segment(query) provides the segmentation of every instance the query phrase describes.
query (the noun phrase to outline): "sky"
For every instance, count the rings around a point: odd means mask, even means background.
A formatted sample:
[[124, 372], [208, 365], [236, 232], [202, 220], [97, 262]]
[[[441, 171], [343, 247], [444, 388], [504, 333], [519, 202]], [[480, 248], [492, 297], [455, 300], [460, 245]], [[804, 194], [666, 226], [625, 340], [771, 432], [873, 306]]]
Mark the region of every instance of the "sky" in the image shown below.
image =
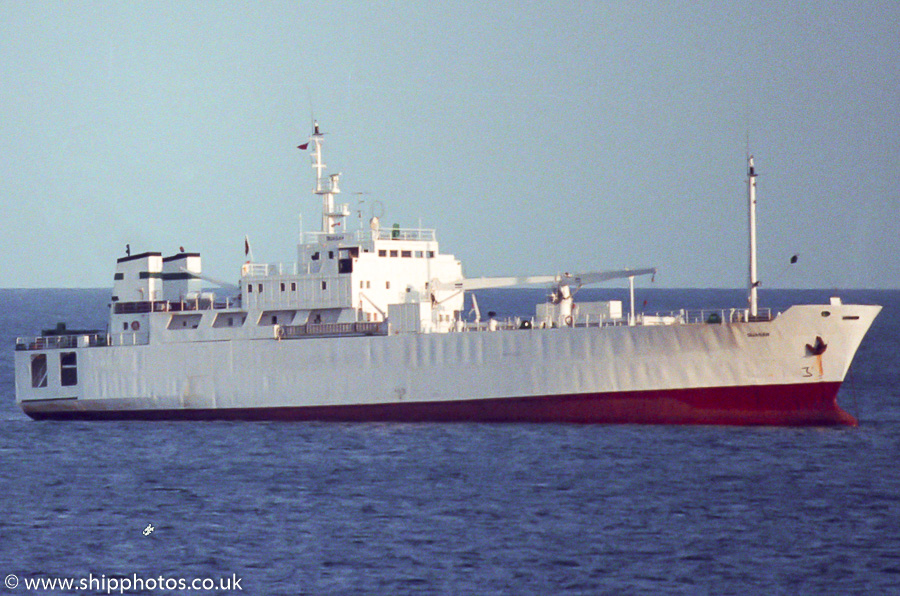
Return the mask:
[[207, 276], [237, 281], [247, 235], [257, 262], [293, 262], [299, 229], [318, 230], [320, 209], [308, 156], [299, 150], [316, 118], [326, 134], [325, 159], [330, 172], [342, 172], [340, 200], [351, 203], [350, 230], [376, 213], [384, 225], [435, 228], [442, 251], [457, 255], [467, 276], [522, 275], [657, 266], [659, 287], [738, 288], [747, 284], [746, 155], [749, 147], [758, 171], [759, 275], [763, 288], [900, 288], [900, 2], [881, 2], [664, 2], [16, 2], [0, 1], [0, 176], [2, 287], [111, 287], [115, 261], [126, 251], [200, 251]]

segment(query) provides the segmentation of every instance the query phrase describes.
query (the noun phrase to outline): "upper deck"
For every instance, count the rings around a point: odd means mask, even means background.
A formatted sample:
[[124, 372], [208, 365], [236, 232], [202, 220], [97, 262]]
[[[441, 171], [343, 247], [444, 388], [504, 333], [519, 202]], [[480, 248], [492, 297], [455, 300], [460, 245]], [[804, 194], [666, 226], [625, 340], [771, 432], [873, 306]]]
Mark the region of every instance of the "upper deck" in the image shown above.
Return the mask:
[[[151, 313], [161, 318], [157, 328], [171, 338], [201, 341], [219, 341], [231, 339], [272, 339], [276, 340], [367, 335], [393, 335], [408, 332], [389, 320], [381, 323], [310, 323], [294, 324], [284, 319], [286, 324], [271, 323], [262, 312], [258, 318], [248, 318], [245, 311], [237, 309], [229, 300], [174, 302], [161, 301], [131, 305], [123, 310], [142, 313]], [[756, 318], [750, 317], [747, 307], [722, 309], [685, 309], [663, 313], [639, 313], [631, 323], [626, 317], [605, 317], [586, 314], [573, 321], [571, 325], [558, 326], [544, 322], [538, 317], [510, 317], [503, 319], [460, 321], [449, 328], [450, 332], [470, 333], [485, 332], [524, 331], [541, 329], [596, 328], [628, 326], [719, 325], [772, 321], [780, 314], [762, 308]], [[78, 333], [21, 337], [16, 338], [16, 351], [39, 351], [64, 349], [146, 345], [150, 343], [150, 331], [139, 332], [103, 333]], [[241, 315], [239, 325], [223, 325], [219, 315]], [[194, 318], [191, 326], [177, 324], [187, 313], [196, 313], [201, 316]], [[247, 334], [248, 329], [266, 327], [271, 330]], [[213, 335], [203, 332], [203, 328], [209, 328]]]
[[402, 228], [395, 226], [390, 228], [382, 228], [366, 230], [362, 229], [342, 232], [332, 232], [312, 231], [304, 233], [303, 239], [306, 244], [317, 244], [322, 245], [336, 242], [342, 245], [349, 244], [370, 243], [383, 240], [398, 241], [436, 242], [436, 234], [434, 229], [422, 228]]

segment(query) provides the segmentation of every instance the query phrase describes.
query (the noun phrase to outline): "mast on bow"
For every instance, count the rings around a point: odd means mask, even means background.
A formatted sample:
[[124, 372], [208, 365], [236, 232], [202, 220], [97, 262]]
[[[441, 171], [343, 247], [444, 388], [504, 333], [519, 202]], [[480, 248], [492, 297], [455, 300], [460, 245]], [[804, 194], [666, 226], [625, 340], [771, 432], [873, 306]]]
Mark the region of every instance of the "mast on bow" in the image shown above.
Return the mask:
[[758, 302], [757, 289], [759, 285], [757, 270], [757, 247], [756, 224], [756, 176], [753, 157], [748, 156], [748, 175], [747, 179], [748, 191], [748, 218], [749, 236], [748, 291], [749, 313], [751, 320], [758, 316]]

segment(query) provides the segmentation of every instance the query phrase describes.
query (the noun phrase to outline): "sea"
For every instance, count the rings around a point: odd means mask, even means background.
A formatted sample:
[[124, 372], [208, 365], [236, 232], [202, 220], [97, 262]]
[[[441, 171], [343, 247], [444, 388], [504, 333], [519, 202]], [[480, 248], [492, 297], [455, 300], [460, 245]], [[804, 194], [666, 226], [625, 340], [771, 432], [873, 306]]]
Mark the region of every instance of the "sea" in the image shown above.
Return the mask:
[[[537, 424], [448, 424], [200, 422], [79, 422], [31, 421], [16, 406], [12, 367], [14, 340], [66, 321], [69, 328], [105, 329], [109, 290], [60, 289], [2, 290], [0, 297], [0, 475], [0, 593], [21, 594], [512, 594], [900, 594], [900, 291], [761, 291], [761, 304], [777, 311], [802, 302], [827, 303], [830, 297], [885, 306], [861, 346], [838, 400], [861, 421], [859, 428], [760, 428]], [[638, 290], [638, 309], [647, 312], [746, 305], [742, 290]], [[528, 315], [545, 296], [542, 290], [497, 290], [478, 294], [479, 309], [503, 316]], [[620, 290], [585, 290], [576, 299], [625, 299]], [[33, 582], [72, 579], [68, 585]]]

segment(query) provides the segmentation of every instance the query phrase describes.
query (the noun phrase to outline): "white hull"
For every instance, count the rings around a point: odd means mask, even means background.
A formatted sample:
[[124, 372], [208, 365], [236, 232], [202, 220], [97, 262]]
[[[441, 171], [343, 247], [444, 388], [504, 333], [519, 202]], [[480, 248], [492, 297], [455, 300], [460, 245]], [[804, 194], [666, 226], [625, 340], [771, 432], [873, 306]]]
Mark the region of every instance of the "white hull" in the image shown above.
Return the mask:
[[[348, 407], [379, 406], [377, 419], [385, 418], [385, 407], [407, 408], [411, 405], [578, 395], [606, 396], [651, 393], [664, 397], [678, 391], [729, 388], [796, 386], [798, 390], [819, 385], [836, 388], [842, 382], [858, 346], [881, 307], [850, 305], [796, 306], [768, 322], [720, 324], [680, 324], [661, 326], [615, 326], [559, 329], [294, 339], [240, 339], [225, 341], [151, 341], [148, 345], [77, 348], [78, 383], [67, 387], [59, 386], [57, 353], [74, 350], [48, 350], [48, 386], [33, 388], [29, 360], [37, 351], [23, 350], [16, 352], [17, 395], [23, 409], [34, 417], [74, 416], [105, 412], [127, 413], [204, 411], [211, 418], [216, 411], [242, 411], [257, 419], [265, 409], [324, 408], [328, 418], [341, 418], [337, 410]], [[806, 347], [821, 336], [828, 347], [817, 357]]]

